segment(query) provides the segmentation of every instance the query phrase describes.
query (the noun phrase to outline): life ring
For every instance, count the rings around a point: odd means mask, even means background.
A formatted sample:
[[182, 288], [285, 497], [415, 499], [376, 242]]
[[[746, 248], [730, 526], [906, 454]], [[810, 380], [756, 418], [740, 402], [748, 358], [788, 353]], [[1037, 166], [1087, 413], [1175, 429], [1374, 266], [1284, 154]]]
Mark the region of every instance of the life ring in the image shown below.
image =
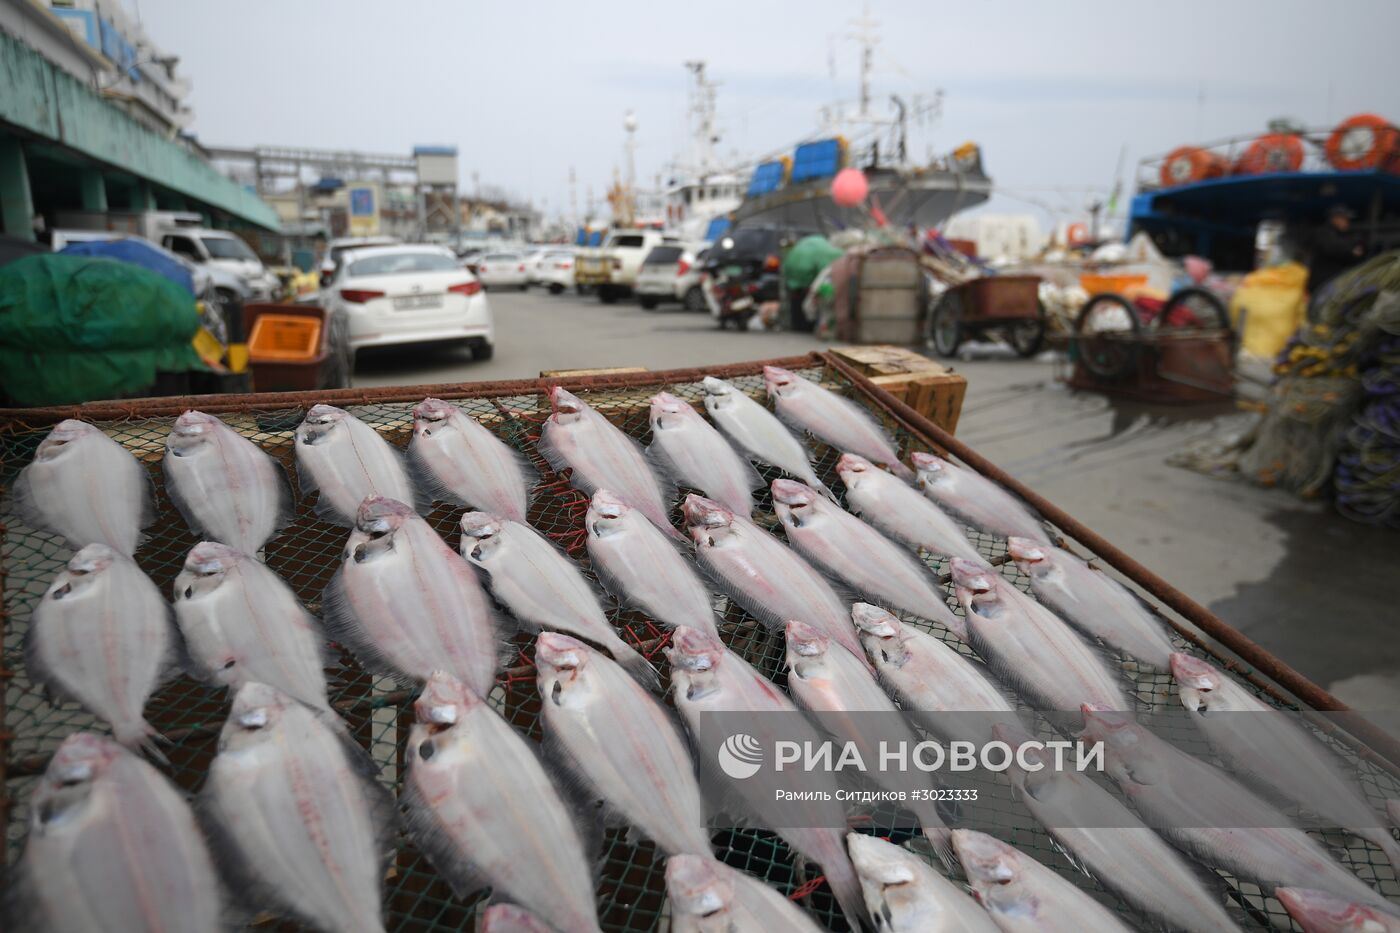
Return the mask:
[[1160, 179], [1163, 187], [1173, 187], [1223, 176], [1227, 173], [1228, 163], [1224, 157], [1198, 147], [1184, 146], [1174, 150], [1163, 160], [1160, 171]]
[[1078, 247], [1089, 243], [1089, 234], [1088, 225], [1083, 222], [1073, 222], [1068, 225], [1066, 229], [1066, 237], [1067, 245], [1071, 247]]
[[1328, 163], [1340, 170], [1359, 170], [1400, 167], [1400, 131], [1390, 122], [1375, 114], [1360, 114], [1343, 121], [1333, 131], [1326, 142], [1325, 150]]
[[1249, 145], [1234, 166], [1235, 174], [1256, 175], [1281, 172], [1296, 172], [1302, 167], [1305, 155], [1303, 143], [1300, 137], [1295, 134], [1276, 133], [1262, 136]]

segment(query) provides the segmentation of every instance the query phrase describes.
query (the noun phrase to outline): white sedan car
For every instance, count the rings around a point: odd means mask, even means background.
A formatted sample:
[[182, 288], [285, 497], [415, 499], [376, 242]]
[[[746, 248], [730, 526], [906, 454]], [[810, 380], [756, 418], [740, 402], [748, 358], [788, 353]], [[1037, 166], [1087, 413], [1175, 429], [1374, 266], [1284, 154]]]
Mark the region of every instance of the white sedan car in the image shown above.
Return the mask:
[[429, 245], [403, 245], [350, 250], [342, 255], [333, 278], [321, 294], [326, 309], [347, 318], [351, 354], [365, 347], [436, 342], [451, 342], [470, 346], [475, 360], [491, 359], [494, 349], [494, 330], [492, 314], [481, 284], [448, 249]]
[[575, 286], [574, 261], [574, 254], [572, 250], [560, 249], [546, 252], [541, 257], [538, 269], [538, 284], [548, 288], [551, 294], [559, 294]]
[[523, 290], [528, 288], [528, 280], [526, 258], [521, 252], [489, 252], [478, 258], [477, 275], [482, 285], [488, 288], [515, 287]]

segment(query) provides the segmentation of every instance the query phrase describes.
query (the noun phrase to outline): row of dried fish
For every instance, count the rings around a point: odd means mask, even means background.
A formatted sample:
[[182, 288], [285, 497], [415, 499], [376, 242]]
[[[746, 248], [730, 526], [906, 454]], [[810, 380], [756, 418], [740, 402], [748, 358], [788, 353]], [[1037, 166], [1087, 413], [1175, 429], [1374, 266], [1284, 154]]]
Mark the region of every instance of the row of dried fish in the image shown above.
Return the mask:
[[[1159, 625], [1117, 584], [1053, 547], [1025, 508], [979, 476], [923, 454], [914, 456], [925, 495], [856, 454], [846, 453], [838, 467], [854, 509], [906, 544], [955, 558], [951, 567], [966, 623], [951, 614], [922, 563], [871, 527], [822, 498], [823, 489], [784, 479], [773, 483], [773, 503], [794, 552], [742, 514], [696, 495], [686, 498], [684, 513], [702, 568], [753, 616], [787, 633], [790, 689], [803, 708], [826, 712], [895, 708], [869, 673], [873, 665], [900, 704], [927, 713], [923, 720], [937, 735], [940, 712], [967, 708], [987, 715], [990, 726], [1011, 729], [1011, 706], [979, 668], [937, 639], [907, 628], [871, 605], [849, 612], [839, 584], [944, 625], [968, 641], [1001, 681], [1040, 708], [1122, 710], [1128, 706], [1111, 672], [1043, 602], [1086, 632], [1149, 664], [1194, 680], [1180, 692], [1187, 705], [1213, 690], [1233, 704], [1259, 703], [1236, 686], [1237, 697], [1172, 651]], [[646, 684], [654, 681], [649, 665], [609, 627], [596, 591], [570, 560], [521, 521], [497, 513], [464, 515], [461, 558], [405, 502], [372, 496], [359, 501], [344, 561], [323, 602], [330, 630], [370, 668], [415, 683], [434, 675], [449, 694], [484, 696], [494, 681], [497, 622], [465, 559], [489, 572], [492, 593], [523, 625], [576, 634], [606, 649]], [[791, 704], [717, 640], [707, 585], [665, 536], [675, 533], [646, 497], [626, 499], [598, 488], [586, 517], [587, 546], [599, 576], [624, 600], [667, 624], [683, 626], [671, 651], [677, 708], [790, 709]], [[592, 704], [580, 670], [608, 668], [587, 646], [566, 637], [545, 634], [536, 645], [548, 735], [595, 736], [562, 756], [602, 798], [674, 855], [710, 855], [702, 821], [647, 811], [656, 801], [607, 783], [619, 773], [644, 773], [663, 783], [691, 770], [689, 759], [611, 763], [595, 738], [619, 709], [662, 709], [632, 678], [611, 678], [634, 695], [602, 706], [603, 723], [583, 719], [576, 730], [548, 728], [553, 707], [566, 707], [585, 717]], [[271, 681], [312, 706], [325, 707], [325, 689], [316, 636], [269, 644], [266, 631], [251, 634], [240, 657], [222, 631], [201, 651], [198, 639], [186, 636], [206, 675], [234, 686]], [[1281, 850], [1265, 857], [1248, 845], [1242, 855], [1219, 838], [1177, 840], [1204, 859], [1271, 886], [1314, 882], [1355, 900], [1380, 899], [1295, 829], [1252, 842]], [[544, 434], [555, 463], [570, 466], [575, 482], [586, 489], [600, 476], [646, 488], [633, 449], [607, 440], [627, 437], [574, 397], [556, 391]], [[1144, 839], [1159, 839], [1143, 825], [1134, 846], [1109, 847], [1101, 834], [1080, 839], [1083, 848], [1114, 853], [1096, 872], [1141, 864], [1121, 893], [1155, 918], [1195, 917], [1189, 928], [1219, 928], [1224, 912], [1181, 880], [1190, 878]], [[270, 571], [232, 549], [205, 542], [194, 550], [176, 587], [176, 611], [183, 627], [220, 631], [217, 606], [180, 609], [225, 586], [229, 568], [246, 563], [254, 591], [286, 595], [269, 599], [268, 619], [293, 619], [292, 631], [307, 631], [309, 617]], [[1010, 539], [1011, 554], [1030, 574], [1040, 602], [1029, 599], [988, 569], [974, 548], [960, 556], [947, 544], [930, 546], [939, 519], [961, 532], [930, 500], [958, 502], [955, 513], [985, 529], [1034, 535]], [[849, 917], [861, 916], [861, 884], [838, 832], [797, 830], [784, 834], [793, 847], [821, 865]], [[704, 456], [663, 436], [688, 429], [691, 418], [664, 394], [653, 401], [653, 446], [665, 445], [667, 460], [687, 485], [700, 485]], [[125, 567], [119, 554], [86, 548], [49, 595], [68, 601], [107, 566]], [[975, 874], [935, 810], [919, 812], [927, 836], [949, 861], [956, 850], [970, 878]], [[149, 731], [140, 717], [144, 696], [132, 716], [129, 701], [112, 723], [119, 738], [139, 742]], [[861, 432], [874, 424], [859, 411], [841, 440], [888, 461], [894, 449], [876, 450]], [[429, 736], [447, 731], [447, 702], [421, 708]], [[767, 373], [776, 405], [807, 390]], [[149, 604], [129, 566], [111, 577]], [[839, 424], [843, 419], [820, 395], [811, 408]], [[356, 437], [359, 425], [392, 452], [374, 431], [351, 417], [340, 437]], [[372, 464], [373, 441], [355, 446], [355, 459]], [[409, 752], [435, 757], [437, 747], [410, 740]], [[438, 853], [444, 875], [455, 877], [450, 853]], [[132, 682], [124, 675], [112, 678], [114, 697]], [[1143, 743], [1124, 743], [1125, 756], [1140, 754]], [[593, 434], [553, 431], [575, 423]], [[1061, 915], [1053, 910], [1037, 922], [1053, 925]], [[420, 845], [432, 853], [436, 830]], [[547, 671], [563, 672], [543, 689]], [[822, 672], [807, 687], [803, 672]], [[38, 629], [60, 630], [35, 616]], [[97, 712], [105, 704], [79, 697]], [[1352, 807], [1353, 826], [1366, 823]], [[995, 888], [1006, 899], [1005, 878]], [[1370, 834], [1383, 846], [1388, 834]]]

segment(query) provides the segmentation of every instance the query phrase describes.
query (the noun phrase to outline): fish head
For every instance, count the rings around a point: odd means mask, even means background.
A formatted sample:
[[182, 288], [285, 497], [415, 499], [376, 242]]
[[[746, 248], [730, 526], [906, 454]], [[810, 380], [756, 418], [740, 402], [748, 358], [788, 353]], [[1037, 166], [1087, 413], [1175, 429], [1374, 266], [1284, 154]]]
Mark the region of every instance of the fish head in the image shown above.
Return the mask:
[[478, 933], [552, 933], [552, 928], [548, 926], [534, 914], [522, 907], [508, 903], [495, 903], [482, 912], [477, 928]]
[[[889, 919], [891, 928], [906, 929], [900, 921], [905, 918], [931, 920], [926, 916], [930, 900], [919, 888], [919, 874], [911, 863], [914, 857], [900, 846], [876, 837], [851, 831], [847, 836], [847, 850], [860, 882], [865, 903], [873, 917]], [[908, 929], [919, 928], [915, 922]]]
[[735, 401], [736, 391], [730, 383], [712, 376], [707, 376], [701, 381], [706, 394], [704, 400], [707, 410], [713, 411], [730, 407]]
[[791, 479], [781, 478], [772, 481], [771, 486], [772, 498], [778, 515], [785, 525], [800, 527], [819, 507], [820, 495], [805, 484]]
[[582, 417], [588, 407], [581, 399], [561, 387], [556, 385], [549, 388], [548, 395], [553, 413], [551, 417], [556, 423], [565, 424], [576, 421]]
[[455, 728], [465, 720], [469, 713], [483, 702], [473, 691], [450, 673], [438, 669], [429, 675], [414, 705], [415, 722], [410, 729], [406, 754], [413, 765], [431, 761], [455, 742], [467, 741], [467, 737]]
[[785, 398], [800, 390], [800, 383], [806, 381], [794, 373], [784, 368], [773, 366], [764, 366], [763, 371], [766, 390], [770, 397], [775, 396]]
[[402, 528], [416, 518], [416, 514], [410, 506], [388, 497], [371, 495], [362, 500], [356, 512], [355, 525], [347, 541], [346, 557], [359, 563], [393, 550], [395, 534]]
[[122, 559], [116, 551], [105, 544], [93, 543], [84, 547], [71, 557], [64, 569], [55, 578], [46, 592], [45, 599], [56, 600], [72, 599], [96, 588], [114, 563]]
[[716, 501], [692, 493], [687, 495], [682, 506], [682, 511], [690, 532], [697, 545], [702, 547], [711, 546], [726, 536], [731, 531], [735, 516], [731, 511]]
[[1397, 927], [1395, 918], [1372, 907], [1324, 891], [1294, 887], [1278, 887], [1274, 893], [1290, 915], [1306, 930], [1328, 931], [1332, 933], [1384, 933]]
[[413, 433], [416, 438], [428, 438], [444, 427], [457, 410], [455, 406], [442, 400], [429, 397], [414, 406], [412, 413], [413, 417]]
[[959, 600], [966, 607], [974, 603], [990, 603], [998, 600], [998, 584], [997, 575], [983, 564], [962, 558], [955, 557], [950, 560], [950, 568], [956, 594]]
[[711, 691], [716, 687], [717, 672], [726, 650], [722, 642], [717, 638], [701, 630], [689, 627], [679, 627], [673, 633], [670, 646], [665, 650], [671, 665], [671, 681], [677, 696], [695, 700]]
[[1156, 782], [1152, 751], [1149, 744], [1151, 737], [1129, 712], [1117, 711], [1095, 704], [1082, 704], [1083, 727], [1078, 736], [1080, 742], [1103, 743], [1105, 768], [1131, 797], [1133, 785], [1149, 785]]
[[167, 452], [175, 457], [187, 456], [204, 446], [211, 444], [217, 436], [216, 432], [222, 423], [214, 416], [194, 410], [187, 410], [176, 419], [166, 441]]
[[804, 676], [804, 669], [813, 666], [822, 666], [826, 658], [830, 642], [826, 635], [811, 625], [800, 620], [788, 620], [785, 625], [786, 653], [786, 662], [789, 668], [800, 676]]
[[844, 485], [849, 489], [856, 489], [862, 481], [873, 474], [877, 468], [867, 459], [858, 455], [850, 453], [843, 453], [837, 461], [836, 469]]
[[190, 599], [212, 592], [223, 583], [228, 573], [233, 570], [245, 556], [236, 549], [217, 542], [207, 541], [198, 543], [188, 554], [182, 570], [177, 576], [173, 585], [174, 600]]
[[699, 415], [691, 405], [673, 394], [662, 392], [652, 397], [650, 404], [650, 425], [653, 431], [673, 429], [680, 427], [694, 419], [698, 419]]
[[57, 424], [37, 447], [34, 460], [48, 463], [64, 452], [68, 447], [76, 442], [99, 432], [97, 428], [85, 422], [74, 419], [66, 419]]
[[320, 443], [334, 434], [335, 429], [343, 422], [352, 417], [345, 410], [326, 404], [316, 404], [311, 407], [296, 432], [301, 443], [308, 445]]
[[130, 754], [112, 739], [90, 732], [77, 732], [68, 736], [55, 751], [31, 800], [31, 819], [33, 832], [44, 833], [44, 828], [67, 817], [88, 800], [94, 784], [119, 759]]
[[570, 636], [544, 630], [537, 636], [535, 648], [535, 664], [538, 672], [537, 681], [541, 697], [558, 705], [564, 705], [572, 693], [587, 684], [589, 663], [593, 655], [593, 650], [583, 642]]
[[732, 929], [732, 911], [735, 895], [733, 881], [727, 874], [720, 871], [712, 859], [692, 855], [678, 854], [667, 859], [665, 875], [666, 889], [673, 910], [677, 915], [697, 921], [687, 925], [687, 929], [693, 929], [701, 933], [718, 933]]
[[985, 903], [988, 893], [1012, 884], [1021, 872], [1020, 855], [1014, 848], [987, 834], [963, 829], [954, 829], [952, 833], [953, 847], [978, 900]]
[[494, 550], [504, 526], [504, 520], [497, 516], [482, 511], [468, 511], [461, 517], [460, 526], [462, 534], [460, 549], [463, 557], [472, 560], [480, 560], [488, 556]]
[[625, 524], [633, 509], [609, 490], [599, 489], [591, 497], [585, 520], [587, 531], [596, 537], [602, 537], [620, 530]]
[[1053, 758], [1044, 753], [1044, 749], [1020, 723], [1007, 721], [994, 723], [991, 729], [994, 739], [1007, 745], [1013, 752], [1007, 772], [1009, 778], [1021, 793], [1039, 798], [1057, 775]]
[[851, 606], [851, 617], [861, 643], [873, 663], [878, 668], [883, 665], [892, 664], [897, 667], [903, 664], [909, 654], [904, 646], [907, 636], [898, 618], [882, 608], [869, 603], [857, 602]]
[[1016, 536], [1012, 536], [1007, 539], [1008, 547], [1008, 552], [1021, 570], [1028, 573], [1033, 566], [1044, 564], [1052, 558], [1049, 548], [1042, 544], [1033, 540]]
[[1173, 652], [1170, 657], [1170, 667], [1177, 684], [1181, 702], [1186, 709], [1193, 712], [1206, 712], [1209, 708], [1213, 692], [1222, 685], [1222, 676], [1214, 666], [1202, 660], [1182, 652]]
[[921, 485], [936, 482], [948, 475], [948, 462], [941, 457], [925, 452], [917, 451], [910, 454], [916, 475], [916, 481]]
[[289, 711], [301, 705], [276, 688], [264, 683], [249, 681], [240, 686], [234, 695], [229, 714], [220, 734], [219, 751], [233, 751], [266, 741], [275, 731]]

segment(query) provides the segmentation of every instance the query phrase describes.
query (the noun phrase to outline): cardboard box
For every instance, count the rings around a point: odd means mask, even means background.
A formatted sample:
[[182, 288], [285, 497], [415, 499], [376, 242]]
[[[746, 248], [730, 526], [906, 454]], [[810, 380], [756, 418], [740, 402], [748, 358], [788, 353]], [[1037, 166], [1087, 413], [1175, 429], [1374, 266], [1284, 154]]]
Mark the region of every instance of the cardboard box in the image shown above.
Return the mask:
[[908, 349], [885, 345], [838, 348], [834, 353], [850, 363], [877, 385], [951, 433], [955, 432], [966, 393], [966, 379], [947, 366]]

